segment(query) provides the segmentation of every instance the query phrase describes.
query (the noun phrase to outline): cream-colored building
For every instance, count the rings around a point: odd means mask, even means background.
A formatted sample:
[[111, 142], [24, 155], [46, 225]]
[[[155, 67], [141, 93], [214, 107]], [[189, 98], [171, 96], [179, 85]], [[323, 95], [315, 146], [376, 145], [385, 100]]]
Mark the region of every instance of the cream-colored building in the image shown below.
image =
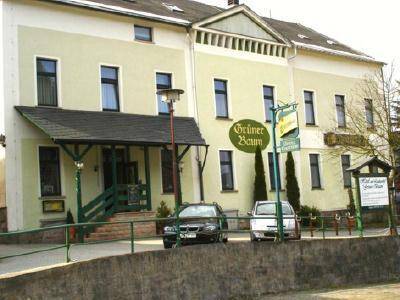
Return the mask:
[[[229, 128], [241, 119], [251, 119], [262, 123], [270, 132], [269, 105], [297, 101], [300, 128], [301, 150], [294, 154], [302, 204], [313, 205], [323, 210], [346, 209], [348, 198], [340, 158], [331, 159], [324, 141], [324, 133], [342, 124], [340, 110], [352, 97], [352, 90], [364, 76], [380, 70], [383, 64], [370, 57], [302, 25], [260, 17], [245, 5], [234, 5], [223, 9], [188, 0], [153, 1], [139, 0], [54, 0], [42, 1], [20, 0], [1, 0], [1, 64], [3, 68], [0, 78], [1, 133], [6, 136], [5, 159], [5, 182], [0, 189], [0, 207], [5, 189], [9, 231], [42, 226], [65, 219], [66, 211], [70, 208], [76, 220], [91, 221], [118, 211], [131, 210], [155, 210], [163, 199], [172, 208], [174, 201], [172, 190], [167, 109], [156, 96], [157, 89], [172, 87], [186, 91], [176, 106], [177, 136], [181, 161], [179, 165], [182, 200], [188, 202], [215, 201], [225, 209], [237, 209], [242, 214], [251, 209], [254, 177], [254, 155], [236, 150], [229, 138]], [[270, 144], [263, 154], [270, 200], [274, 197], [270, 173]], [[282, 198], [286, 196], [284, 165], [286, 154], [280, 156]], [[81, 205], [77, 197], [75, 176], [80, 169], [82, 194]], [[355, 162], [350, 153], [343, 161], [345, 165]], [[114, 196], [119, 199], [120, 208], [114, 207]], [[0, 185], [4, 172], [0, 161]], [[79, 206], [82, 215], [78, 217]]]

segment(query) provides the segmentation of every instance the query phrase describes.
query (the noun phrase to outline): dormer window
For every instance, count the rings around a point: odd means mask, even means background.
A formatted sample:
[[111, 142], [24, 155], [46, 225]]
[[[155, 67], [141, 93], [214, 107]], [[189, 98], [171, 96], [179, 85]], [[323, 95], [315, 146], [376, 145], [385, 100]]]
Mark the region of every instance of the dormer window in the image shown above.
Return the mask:
[[164, 6], [168, 9], [173, 12], [179, 12], [183, 13], [185, 11], [183, 10], [177, 6], [172, 4], [163, 3]]
[[302, 34], [298, 34], [297, 36], [302, 39], [311, 39], [307, 36]]
[[330, 45], [334, 45], [337, 43], [331, 40], [327, 40], [327, 43]]

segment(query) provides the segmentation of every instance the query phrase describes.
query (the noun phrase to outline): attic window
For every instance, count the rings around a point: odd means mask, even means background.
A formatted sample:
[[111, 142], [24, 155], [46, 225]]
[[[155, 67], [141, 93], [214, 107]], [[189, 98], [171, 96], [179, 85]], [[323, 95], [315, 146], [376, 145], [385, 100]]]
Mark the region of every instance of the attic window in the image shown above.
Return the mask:
[[171, 11], [176, 12], [182, 12], [183, 14], [184, 10], [183, 10], [177, 6], [172, 4], [163, 3], [164, 6]]
[[335, 45], [337, 43], [331, 40], [327, 40], [327, 43], [331, 45]]
[[298, 34], [297, 36], [302, 39], [311, 39], [307, 36], [302, 34]]

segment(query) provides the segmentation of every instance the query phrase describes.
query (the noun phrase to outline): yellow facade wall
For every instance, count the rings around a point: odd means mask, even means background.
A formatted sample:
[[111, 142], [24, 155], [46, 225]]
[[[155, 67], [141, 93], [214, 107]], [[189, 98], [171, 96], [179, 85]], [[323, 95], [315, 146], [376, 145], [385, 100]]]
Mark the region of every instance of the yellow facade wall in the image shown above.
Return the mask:
[[[277, 99], [287, 103], [289, 96], [289, 76], [287, 67], [265, 63], [251, 61], [196, 52], [196, 84], [200, 130], [210, 147], [204, 174], [205, 200], [209, 202], [216, 201], [225, 209], [239, 209], [242, 214], [251, 209], [253, 203], [252, 199], [254, 178], [254, 155], [235, 150], [229, 138], [229, 130], [233, 123], [246, 118], [253, 119], [264, 124], [271, 133], [270, 124], [265, 122], [263, 91], [263, 85], [271, 85], [275, 87]], [[219, 150], [234, 150], [233, 155], [235, 182], [235, 191], [231, 192], [222, 191], [221, 186], [219, 163]], [[215, 109], [214, 78], [228, 80], [228, 104], [230, 112], [230, 119], [217, 119]], [[272, 152], [271, 143], [263, 153], [264, 165], [266, 173], [267, 184], [269, 188], [268, 163], [267, 152]], [[269, 199], [273, 199], [273, 194], [270, 190]]]

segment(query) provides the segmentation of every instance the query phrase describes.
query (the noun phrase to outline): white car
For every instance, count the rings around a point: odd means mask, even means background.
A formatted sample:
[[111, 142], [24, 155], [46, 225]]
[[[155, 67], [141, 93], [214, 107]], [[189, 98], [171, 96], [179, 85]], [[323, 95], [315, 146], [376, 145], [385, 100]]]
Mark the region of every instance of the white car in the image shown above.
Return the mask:
[[[251, 241], [257, 241], [271, 239], [275, 239], [278, 232], [276, 214], [276, 201], [257, 201], [252, 211], [247, 214], [253, 217], [250, 221], [250, 235]], [[300, 226], [297, 220], [296, 215], [291, 205], [286, 201], [281, 201], [282, 205], [284, 232], [285, 239], [301, 239]]]

